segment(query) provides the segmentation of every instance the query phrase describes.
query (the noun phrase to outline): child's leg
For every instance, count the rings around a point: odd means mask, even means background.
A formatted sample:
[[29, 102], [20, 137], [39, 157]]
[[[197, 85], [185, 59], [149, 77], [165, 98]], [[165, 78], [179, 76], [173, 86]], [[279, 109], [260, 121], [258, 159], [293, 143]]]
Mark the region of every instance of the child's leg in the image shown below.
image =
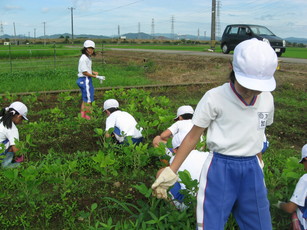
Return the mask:
[[200, 185], [197, 197], [197, 224], [198, 230], [224, 230], [224, 226], [230, 214], [235, 201], [237, 196], [237, 188], [240, 178], [237, 174], [237, 170], [235, 165], [229, 164], [229, 159], [220, 156], [220, 154], [210, 153], [208, 157], [203, 166], [201, 175], [200, 180]]
[[20, 165], [20, 163], [12, 163], [12, 161], [14, 157], [14, 153], [12, 152], [8, 152], [7, 151], [6, 156], [3, 160], [2, 163], [2, 167], [5, 168], [11, 168], [16, 167]]
[[267, 198], [267, 190], [265, 186], [263, 174], [258, 162], [256, 156], [253, 161], [243, 164], [242, 165], [242, 179], [241, 183], [240, 196], [238, 196], [238, 200], [233, 210], [234, 216], [237, 221], [239, 226], [242, 230], [246, 229], [251, 230], [271, 230], [272, 228], [270, 212], [269, 208], [269, 202]]

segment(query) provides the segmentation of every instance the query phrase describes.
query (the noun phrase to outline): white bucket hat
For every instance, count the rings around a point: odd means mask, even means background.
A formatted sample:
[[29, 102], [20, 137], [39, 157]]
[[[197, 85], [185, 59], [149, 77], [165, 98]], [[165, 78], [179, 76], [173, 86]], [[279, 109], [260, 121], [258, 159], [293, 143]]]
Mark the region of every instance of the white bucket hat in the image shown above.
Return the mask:
[[21, 102], [17, 101], [15, 102], [14, 102], [7, 108], [9, 109], [11, 108], [18, 112], [25, 120], [28, 120], [27, 116], [26, 118], [28, 111], [27, 106]]
[[104, 110], [102, 111], [104, 111], [111, 108], [119, 108], [119, 102], [115, 99], [109, 99], [104, 102], [104, 107], [103, 105]]
[[234, 51], [233, 60], [233, 68], [235, 75], [236, 79], [240, 85], [248, 89], [259, 91], [273, 91], [276, 87], [276, 83], [273, 75], [277, 67], [278, 63], [277, 55], [271, 46], [267, 43], [259, 40], [255, 38], [243, 41], [237, 45]]
[[95, 43], [94, 42], [90, 40], [86, 40], [84, 43], [84, 47], [87, 48], [91, 47], [95, 49]]
[[185, 105], [180, 107], [179, 107], [177, 111], [177, 115], [176, 118], [173, 119], [176, 120], [180, 117], [178, 116], [180, 116], [184, 114], [194, 114], [194, 110], [191, 106], [187, 105]]
[[300, 163], [304, 162], [303, 161], [303, 159], [307, 157], [307, 144], [305, 144], [302, 149], [301, 154], [302, 154], [301, 159], [299, 162]]

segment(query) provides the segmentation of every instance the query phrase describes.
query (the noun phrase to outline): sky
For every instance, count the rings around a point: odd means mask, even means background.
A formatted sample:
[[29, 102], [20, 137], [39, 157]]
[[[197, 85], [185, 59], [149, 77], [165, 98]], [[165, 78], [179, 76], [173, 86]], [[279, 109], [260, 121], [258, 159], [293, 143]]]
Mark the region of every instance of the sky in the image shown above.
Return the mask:
[[[0, 0], [0, 35], [4, 34], [15, 35], [23, 35], [26, 37], [36, 37], [55, 34], [72, 33], [72, 27], [74, 35], [85, 34], [89, 34], [110, 36], [119, 34], [144, 32], [148, 34], [171, 33], [182, 35], [188, 34], [198, 36], [211, 36], [211, 22], [212, 0], [99, 0]], [[290, 37], [307, 38], [307, 0], [216, 0], [218, 6], [216, 36], [221, 36], [226, 25], [240, 23], [264, 25], [279, 37], [286, 38]], [[73, 17], [73, 28], [72, 25], [72, 15]]]

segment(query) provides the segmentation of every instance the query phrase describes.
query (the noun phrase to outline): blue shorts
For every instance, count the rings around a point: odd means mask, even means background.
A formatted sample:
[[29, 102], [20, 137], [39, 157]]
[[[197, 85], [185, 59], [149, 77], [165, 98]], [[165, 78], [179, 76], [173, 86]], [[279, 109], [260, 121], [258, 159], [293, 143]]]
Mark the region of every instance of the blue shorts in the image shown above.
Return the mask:
[[199, 230], [223, 230], [230, 214], [233, 214], [241, 230], [271, 230], [272, 228], [269, 206], [269, 202], [267, 198], [267, 190], [265, 186], [263, 174], [257, 160], [256, 156], [248, 157], [236, 157], [228, 156], [217, 153], [210, 153], [204, 164], [201, 175], [200, 184], [197, 199], [197, 225]]
[[[132, 144], [136, 144], [137, 145], [141, 143], [142, 141], [143, 143], [143, 137], [137, 138], [135, 138], [131, 137]], [[122, 135], [121, 130], [117, 127], [115, 125], [113, 133], [116, 135], [114, 136], [121, 137]], [[117, 140], [118, 144], [129, 144], [129, 142], [127, 138], [128, 137], [124, 137], [122, 141]]]
[[77, 80], [77, 84], [81, 90], [82, 98], [83, 101], [87, 103], [90, 103], [94, 101], [94, 89], [91, 77], [79, 77]]

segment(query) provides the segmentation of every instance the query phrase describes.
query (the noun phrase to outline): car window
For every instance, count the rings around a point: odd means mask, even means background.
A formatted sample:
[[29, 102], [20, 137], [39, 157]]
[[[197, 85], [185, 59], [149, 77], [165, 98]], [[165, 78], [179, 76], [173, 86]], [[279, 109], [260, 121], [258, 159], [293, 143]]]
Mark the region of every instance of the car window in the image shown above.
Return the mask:
[[268, 35], [272, 36], [274, 35], [270, 30], [265, 27], [251, 26], [251, 30], [252, 30], [254, 34], [261, 35]]
[[229, 34], [237, 34], [238, 32], [238, 28], [240, 27], [236, 26], [235, 26], [231, 27], [231, 28], [229, 32]]
[[246, 28], [247, 27], [240, 27], [239, 30], [239, 34], [242, 35], [246, 35], [246, 31], [247, 33]]

